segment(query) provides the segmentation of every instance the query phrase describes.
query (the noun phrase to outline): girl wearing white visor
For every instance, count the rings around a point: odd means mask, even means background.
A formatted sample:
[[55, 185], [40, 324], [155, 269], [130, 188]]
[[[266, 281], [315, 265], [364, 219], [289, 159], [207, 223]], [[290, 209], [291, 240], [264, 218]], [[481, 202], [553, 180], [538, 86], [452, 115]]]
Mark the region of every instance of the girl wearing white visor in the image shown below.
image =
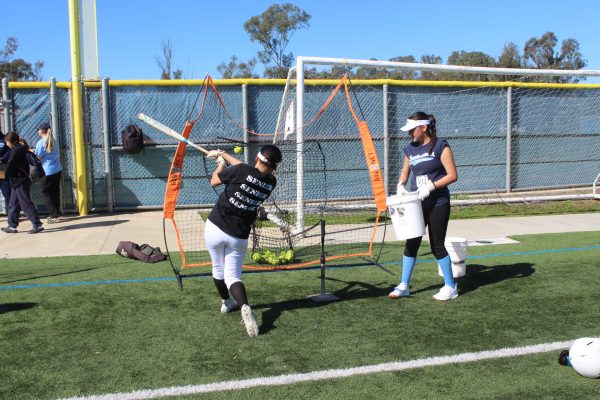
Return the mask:
[[[457, 173], [452, 151], [447, 141], [436, 136], [436, 121], [434, 116], [421, 112], [415, 112], [408, 119], [405, 125], [400, 129], [410, 134], [411, 142], [404, 148], [404, 161], [397, 189], [398, 194], [407, 193], [406, 185], [410, 174], [410, 191], [417, 191], [421, 201], [425, 225], [427, 226], [431, 249], [444, 276], [444, 285], [439, 292], [432, 298], [443, 301], [453, 299], [458, 296], [457, 286], [452, 276], [451, 261], [444, 244], [450, 213], [450, 193], [447, 186], [457, 180]], [[390, 299], [410, 296], [409, 285], [422, 237], [418, 237], [406, 240], [402, 264], [402, 271], [401, 282], [389, 295]]]
[[249, 336], [257, 336], [259, 331], [253, 311], [249, 306], [245, 287], [241, 280], [242, 265], [248, 246], [248, 238], [259, 208], [275, 188], [277, 182], [273, 173], [282, 159], [282, 154], [279, 148], [273, 145], [263, 145], [257, 155], [253, 166], [244, 163], [235, 157], [221, 150], [212, 150], [206, 156], [217, 160], [217, 166], [212, 174], [210, 183], [213, 187], [223, 184], [225, 187], [208, 217], [205, 226], [205, 242], [212, 261], [212, 274], [214, 283], [221, 298], [221, 313], [227, 313], [238, 307], [241, 308], [242, 319]]

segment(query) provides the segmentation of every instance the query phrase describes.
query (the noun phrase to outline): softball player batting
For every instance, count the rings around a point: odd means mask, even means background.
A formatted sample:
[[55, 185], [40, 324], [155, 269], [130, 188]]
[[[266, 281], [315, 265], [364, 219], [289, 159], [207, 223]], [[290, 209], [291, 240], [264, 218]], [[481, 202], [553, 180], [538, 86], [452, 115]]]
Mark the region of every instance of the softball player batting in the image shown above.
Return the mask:
[[249, 336], [254, 337], [260, 333], [252, 310], [248, 303], [245, 287], [241, 280], [242, 265], [247, 249], [251, 227], [257, 216], [258, 209], [275, 188], [277, 181], [273, 174], [282, 158], [282, 154], [279, 148], [273, 145], [264, 145], [256, 156], [254, 167], [244, 163], [235, 157], [221, 150], [211, 150], [206, 156], [217, 160], [217, 166], [212, 174], [210, 183], [213, 187], [223, 184], [225, 187], [209, 215], [205, 225], [205, 242], [212, 261], [212, 274], [214, 282], [222, 301], [220, 313], [227, 313], [240, 306], [243, 321]]

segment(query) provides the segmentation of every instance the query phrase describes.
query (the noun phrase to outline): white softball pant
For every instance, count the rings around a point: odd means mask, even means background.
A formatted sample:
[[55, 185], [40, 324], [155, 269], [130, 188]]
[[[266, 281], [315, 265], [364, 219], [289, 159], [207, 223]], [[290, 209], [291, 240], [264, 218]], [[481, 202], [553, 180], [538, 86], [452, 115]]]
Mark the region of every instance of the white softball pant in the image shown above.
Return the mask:
[[205, 243], [212, 261], [212, 277], [219, 280], [224, 280], [228, 289], [234, 282], [240, 282], [243, 262], [247, 249], [248, 243], [248, 239], [240, 239], [227, 234], [209, 220], [205, 222]]

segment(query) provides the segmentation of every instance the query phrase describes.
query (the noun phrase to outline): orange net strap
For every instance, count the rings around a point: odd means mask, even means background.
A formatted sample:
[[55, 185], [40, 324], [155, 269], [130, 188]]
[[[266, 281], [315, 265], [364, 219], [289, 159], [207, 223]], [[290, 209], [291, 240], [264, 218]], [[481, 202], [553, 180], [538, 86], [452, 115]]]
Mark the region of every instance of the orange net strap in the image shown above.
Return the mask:
[[[187, 145], [187, 143], [179, 142], [170, 168], [166, 186], [163, 207], [163, 217], [166, 219], [173, 219], [174, 213], [177, 205], [177, 201], [181, 184], [183, 168]], [[226, 111], [225, 105], [209, 74], [204, 82], [204, 88], [203, 99], [198, 113], [194, 119], [186, 121], [182, 134], [186, 139], [189, 138], [190, 133], [196, 123], [204, 112], [204, 108], [208, 94], [208, 88], [211, 88], [225, 111]]]
[[205, 78], [203, 86], [204, 86], [203, 100], [201, 104], [199, 112], [196, 116], [192, 121], [193, 126], [199, 119], [203, 113], [209, 91], [209, 87], [213, 92], [218, 100], [226, 115], [228, 119], [230, 119], [235, 123], [234, 119], [229, 113], [221, 96], [212, 79], [210, 75], [206, 75], [208, 76]]
[[[179, 142], [172, 162], [170, 168], [166, 186], [163, 207], [163, 218], [168, 219], [172, 219], [174, 214], [181, 184], [182, 174], [187, 145], [183, 142]], [[194, 125], [195, 124], [188, 120], [181, 134], [187, 139]]]
[[353, 108], [349, 92], [347, 75], [343, 79], [348, 107], [358, 127], [360, 137], [362, 142], [366, 160], [366, 163], [369, 171], [372, 189], [378, 212], [387, 211], [384, 181], [377, 154], [367, 122], [358, 118]]

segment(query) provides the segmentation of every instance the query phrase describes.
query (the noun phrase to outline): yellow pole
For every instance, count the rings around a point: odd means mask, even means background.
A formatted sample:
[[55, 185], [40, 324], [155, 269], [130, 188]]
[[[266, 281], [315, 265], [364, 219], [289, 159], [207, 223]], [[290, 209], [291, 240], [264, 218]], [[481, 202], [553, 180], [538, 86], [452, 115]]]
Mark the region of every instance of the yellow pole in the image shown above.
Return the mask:
[[78, 209], [81, 216], [88, 216], [88, 191], [86, 167], [86, 159], [83, 129], [83, 122], [81, 80], [81, 60], [79, 26], [79, 7], [78, 0], [69, 0], [69, 18], [70, 34], [71, 56], [72, 80], [71, 84], [72, 92], [72, 107], [73, 133], [75, 152], [75, 169]]

